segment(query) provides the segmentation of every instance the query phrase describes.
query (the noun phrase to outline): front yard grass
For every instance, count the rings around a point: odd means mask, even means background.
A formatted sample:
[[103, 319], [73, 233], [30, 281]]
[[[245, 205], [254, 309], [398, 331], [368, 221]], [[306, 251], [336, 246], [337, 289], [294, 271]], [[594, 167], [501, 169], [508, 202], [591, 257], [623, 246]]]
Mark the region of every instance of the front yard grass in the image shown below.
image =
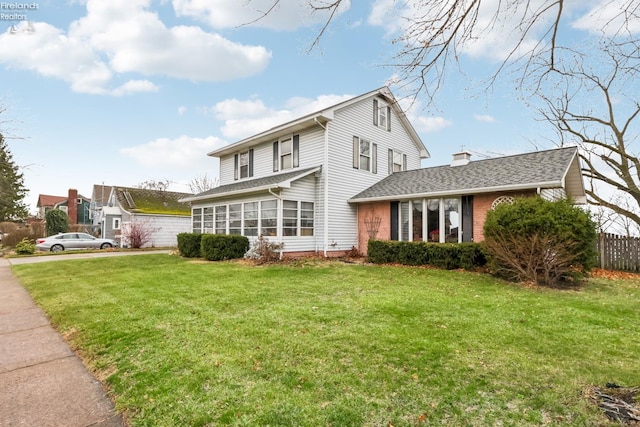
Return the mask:
[[564, 291], [516, 286], [477, 273], [388, 266], [349, 265], [338, 262], [305, 262], [280, 265], [256, 266], [235, 262], [203, 263], [163, 254], [17, 265], [13, 271], [113, 396], [117, 409], [124, 412], [131, 426], [204, 426], [208, 425], [287, 426], [414, 426], [419, 425], [606, 426], [606, 418], [580, 393], [589, 385], [640, 385], [640, 280], [591, 279], [585, 287]]

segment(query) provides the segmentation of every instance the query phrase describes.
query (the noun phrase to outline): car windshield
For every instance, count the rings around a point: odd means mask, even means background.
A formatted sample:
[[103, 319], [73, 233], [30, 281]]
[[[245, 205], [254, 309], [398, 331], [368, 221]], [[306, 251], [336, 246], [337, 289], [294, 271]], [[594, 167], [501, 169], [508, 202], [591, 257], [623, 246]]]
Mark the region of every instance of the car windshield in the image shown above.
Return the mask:
[[94, 239], [94, 237], [88, 234], [84, 233], [80, 233], [78, 236], [80, 237], [78, 238], [85, 239]]

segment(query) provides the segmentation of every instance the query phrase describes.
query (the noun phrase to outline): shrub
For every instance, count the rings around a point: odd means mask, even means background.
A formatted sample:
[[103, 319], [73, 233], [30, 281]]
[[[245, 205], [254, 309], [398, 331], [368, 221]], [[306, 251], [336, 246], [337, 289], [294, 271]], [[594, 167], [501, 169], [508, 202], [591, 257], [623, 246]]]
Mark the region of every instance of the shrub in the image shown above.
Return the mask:
[[242, 258], [249, 248], [249, 242], [246, 236], [214, 234], [204, 234], [201, 238], [201, 256], [210, 261], [215, 261]]
[[36, 246], [32, 241], [27, 238], [24, 238], [16, 245], [15, 250], [16, 254], [21, 255], [30, 255], [35, 253], [37, 248], [36, 247]]
[[244, 257], [255, 261], [259, 264], [278, 261], [280, 259], [281, 249], [284, 247], [284, 243], [277, 243], [269, 241], [268, 239], [260, 235], [253, 244], [249, 250], [245, 253]]
[[420, 242], [404, 242], [392, 241], [370, 240], [368, 246], [368, 261], [374, 263], [398, 263], [406, 265], [431, 265], [439, 268], [452, 269], [462, 268], [470, 270], [485, 265], [486, 261], [482, 248], [478, 243], [442, 243]]
[[45, 216], [46, 226], [46, 230], [47, 236], [55, 235], [55, 234], [67, 232], [69, 229], [69, 224], [68, 217], [66, 213], [59, 209], [52, 209], [47, 212]]
[[189, 258], [196, 258], [201, 256], [201, 243], [202, 233], [181, 233], [177, 235], [178, 248], [180, 255]]
[[566, 201], [547, 201], [539, 197], [518, 198], [513, 204], [501, 204], [494, 210], [488, 212], [484, 228], [485, 239], [484, 244], [492, 272], [496, 275], [510, 280], [521, 281], [530, 281], [545, 285], [553, 285], [580, 277], [594, 265], [596, 260], [596, 228], [588, 213]]

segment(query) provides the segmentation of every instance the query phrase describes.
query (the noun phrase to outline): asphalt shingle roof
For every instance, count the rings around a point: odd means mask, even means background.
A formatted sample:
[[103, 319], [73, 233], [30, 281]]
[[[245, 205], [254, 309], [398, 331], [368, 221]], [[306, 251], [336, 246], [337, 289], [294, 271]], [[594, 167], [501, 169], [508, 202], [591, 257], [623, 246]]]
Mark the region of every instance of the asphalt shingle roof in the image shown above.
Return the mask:
[[453, 166], [448, 165], [394, 173], [353, 197], [351, 201], [419, 195], [458, 193], [473, 194], [474, 191], [486, 191], [492, 188], [496, 190], [519, 187], [534, 186], [545, 183], [555, 183], [559, 186], [577, 152], [575, 147], [563, 148], [483, 160], [472, 161], [462, 166]]
[[214, 196], [223, 195], [227, 193], [235, 193], [270, 186], [274, 186], [283, 182], [285, 182], [306, 174], [311, 171], [319, 167], [310, 167], [312, 168], [298, 169], [293, 171], [250, 180], [243, 180], [211, 189], [193, 196], [195, 198], [204, 198], [207, 196]]

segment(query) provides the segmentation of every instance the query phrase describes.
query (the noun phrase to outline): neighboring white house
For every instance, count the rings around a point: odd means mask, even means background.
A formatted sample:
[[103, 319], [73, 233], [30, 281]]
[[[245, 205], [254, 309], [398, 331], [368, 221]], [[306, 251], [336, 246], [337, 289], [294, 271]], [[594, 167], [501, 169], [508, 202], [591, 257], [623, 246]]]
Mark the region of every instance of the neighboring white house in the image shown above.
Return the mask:
[[[178, 200], [190, 196], [192, 194], [157, 190], [123, 187], [107, 187], [94, 185], [94, 199], [102, 201], [95, 205], [94, 220], [100, 225], [101, 237], [115, 239], [121, 241], [121, 246], [126, 247], [130, 245], [126, 238], [128, 229], [133, 226], [139, 227], [150, 232], [151, 238], [143, 247], [169, 247], [177, 245], [177, 234], [191, 231], [191, 218], [189, 205]], [[108, 188], [108, 197], [103, 194]], [[99, 198], [97, 193], [102, 193]]]
[[207, 154], [220, 159], [220, 186], [208, 191], [181, 199], [192, 204], [192, 228], [194, 232], [233, 234], [241, 234], [253, 239], [260, 235], [284, 244], [284, 252], [342, 253], [358, 245], [358, 206], [349, 202], [350, 198], [394, 172], [421, 168], [421, 159], [429, 157], [429, 153], [390, 91], [385, 87], [367, 93], [316, 112], [250, 137]]

